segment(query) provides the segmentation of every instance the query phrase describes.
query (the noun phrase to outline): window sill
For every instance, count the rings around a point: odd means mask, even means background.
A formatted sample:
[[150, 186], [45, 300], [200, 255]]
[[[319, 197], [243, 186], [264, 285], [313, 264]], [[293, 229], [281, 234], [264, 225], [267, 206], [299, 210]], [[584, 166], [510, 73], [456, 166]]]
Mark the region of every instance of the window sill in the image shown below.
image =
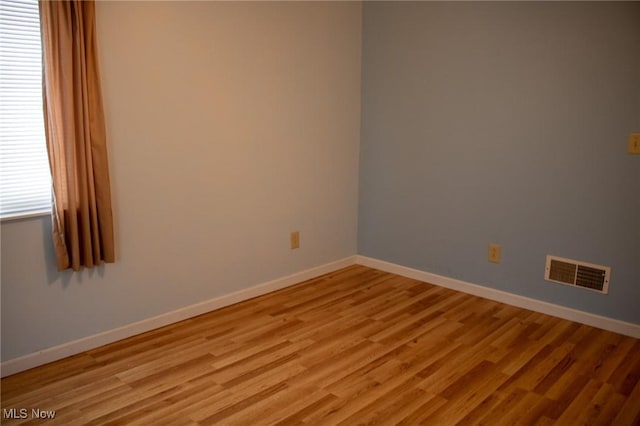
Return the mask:
[[51, 210], [50, 209], [46, 210], [27, 213], [21, 213], [11, 214], [4, 216], [0, 218], [0, 222], [2, 223], [19, 220], [31, 218], [44, 216], [51, 215]]

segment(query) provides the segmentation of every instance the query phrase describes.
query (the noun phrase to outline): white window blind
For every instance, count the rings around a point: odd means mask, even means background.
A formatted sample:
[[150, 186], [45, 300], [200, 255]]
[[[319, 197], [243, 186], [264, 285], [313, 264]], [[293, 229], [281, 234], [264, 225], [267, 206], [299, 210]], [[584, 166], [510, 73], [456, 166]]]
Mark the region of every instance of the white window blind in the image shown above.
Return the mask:
[[2, 218], [48, 212], [51, 208], [51, 191], [50, 174], [45, 142], [42, 102], [42, 61], [38, 5], [37, 0], [0, 0], [0, 214]]

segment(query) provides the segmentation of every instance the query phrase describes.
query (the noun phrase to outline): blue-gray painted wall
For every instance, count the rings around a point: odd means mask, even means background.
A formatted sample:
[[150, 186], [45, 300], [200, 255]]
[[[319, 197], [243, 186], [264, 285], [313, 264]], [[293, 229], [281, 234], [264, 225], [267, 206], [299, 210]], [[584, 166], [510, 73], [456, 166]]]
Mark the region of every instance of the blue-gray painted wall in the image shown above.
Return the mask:
[[[363, 67], [358, 250], [361, 254], [453, 278], [634, 323], [640, 323], [640, 156], [626, 153], [629, 132], [640, 132], [640, 3], [500, 3], [366, 2], [363, 7]], [[545, 257], [547, 253], [613, 267], [608, 296], [544, 281]], [[494, 264], [487, 262], [487, 246], [491, 241], [502, 245], [502, 263]]]

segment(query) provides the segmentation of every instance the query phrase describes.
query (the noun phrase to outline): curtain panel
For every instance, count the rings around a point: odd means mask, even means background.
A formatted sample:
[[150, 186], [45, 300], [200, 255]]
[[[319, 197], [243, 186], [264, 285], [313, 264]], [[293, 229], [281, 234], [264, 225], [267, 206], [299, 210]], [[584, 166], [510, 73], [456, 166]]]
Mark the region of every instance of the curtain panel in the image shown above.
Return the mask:
[[109, 172], [103, 106], [98, 63], [95, 16], [95, 5], [93, 1], [39, 1], [43, 60], [43, 103], [46, 140], [53, 185], [53, 204], [52, 208], [53, 236], [58, 270], [71, 269], [78, 270], [82, 267], [93, 267], [105, 262], [114, 262], [115, 256]]

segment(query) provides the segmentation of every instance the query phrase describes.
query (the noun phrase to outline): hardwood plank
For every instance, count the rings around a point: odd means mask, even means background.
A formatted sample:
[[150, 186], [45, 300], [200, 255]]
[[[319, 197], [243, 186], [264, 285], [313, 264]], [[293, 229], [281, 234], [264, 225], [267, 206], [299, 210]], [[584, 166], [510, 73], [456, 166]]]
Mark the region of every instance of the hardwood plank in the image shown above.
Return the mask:
[[[477, 425], [521, 424], [534, 425], [592, 424], [603, 425], [640, 425], [640, 340], [446, 289], [361, 266], [354, 266], [266, 295], [2, 379], [2, 410], [34, 408], [56, 411], [56, 417], [47, 423], [64, 425], [109, 424], [200, 425], [213, 424], [262, 425], [440, 424]], [[2, 424], [40, 424], [39, 419], [2, 418]]]

